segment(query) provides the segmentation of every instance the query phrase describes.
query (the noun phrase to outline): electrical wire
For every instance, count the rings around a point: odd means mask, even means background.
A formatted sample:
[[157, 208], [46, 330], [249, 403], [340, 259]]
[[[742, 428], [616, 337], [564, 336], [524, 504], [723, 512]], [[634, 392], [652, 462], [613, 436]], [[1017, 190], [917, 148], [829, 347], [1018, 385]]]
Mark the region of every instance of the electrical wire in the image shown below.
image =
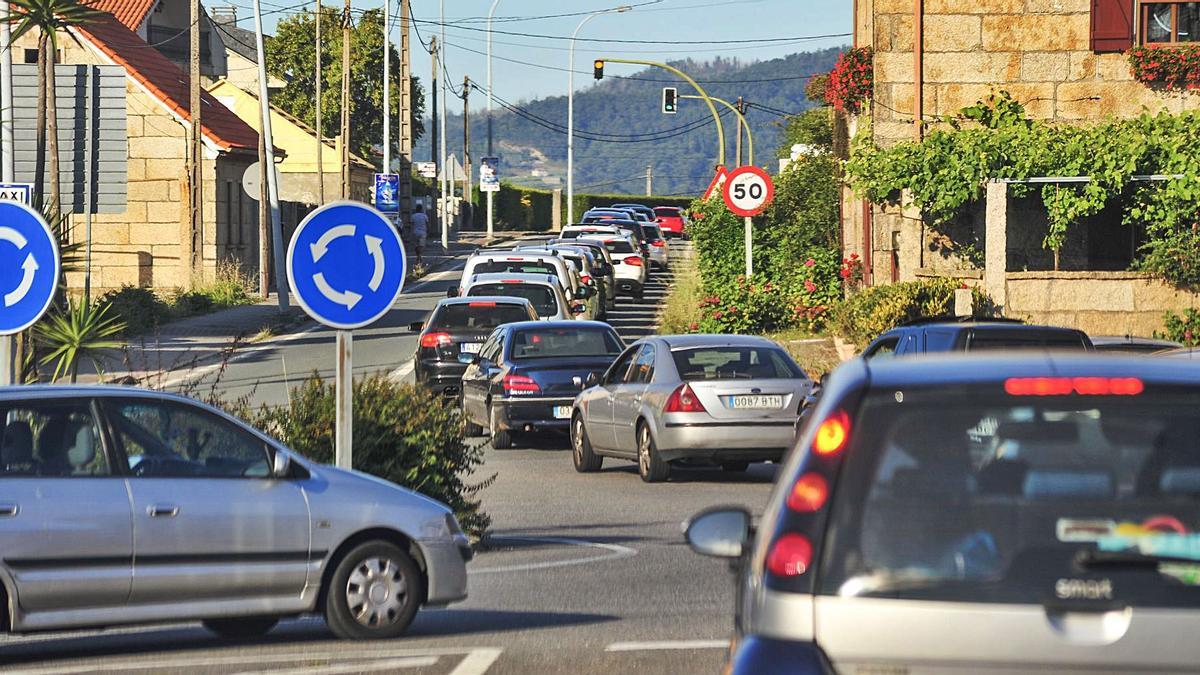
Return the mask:
[[[787, 43], [850, 37], [851, 33], [824, 34], [786, 37], [724, 40], [639, 40], [616, 38], [594, 38], [576, 37], [531, 33], [524, 33], [491, 29], [492, 33], [518, 37], [613, 44], [721, 45]], [[489, 29], [457, 25], [445, 24], [435, 21], [414, 18], [413, 21], [462, 30], [487, 33]]]

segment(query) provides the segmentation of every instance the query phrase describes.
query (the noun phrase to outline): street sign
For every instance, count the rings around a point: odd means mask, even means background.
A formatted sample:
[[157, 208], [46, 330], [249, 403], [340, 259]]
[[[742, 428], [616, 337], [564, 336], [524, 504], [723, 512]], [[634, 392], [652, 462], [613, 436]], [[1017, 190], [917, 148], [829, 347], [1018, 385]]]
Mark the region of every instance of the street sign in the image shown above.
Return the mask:
[[[252, 200], [259, 201], [261, 196], [261, 170], [259, 162], [253, 162], [244, 172], [242, 178], [242, 184], [243, 188], [247, 194]], [[280, 185], [280, 173], [278, 167], [274, 166], [276, 185]]]
[[434, 162], [417, 162], [413, 164], [418, 174], [422, 177], [427, 178], [436, 178], [438, 174], [437, 164]]
[[31, 203], [32, 184], [26, 183], [0, 183], [0, 200], [13, 201], [28, 205]]
[[740, 216], [751, 217], [760, 214], [772, 200], [774, 195], [773, 182], [765, 170], [755, 166], [744, 166], [736, 169], [728, 175], [723, 188], [724, 200], [729, 210]]
[[370, 206], [355, 202], [338, 201], [319, 208], [307, 216], [299, 225], [290, 243], [287, 259], [288, 279], [303, 309], [314, 319], [333, 328], [349, 330], [369, 325], [383, 316], [392, 306], [402, 290], [407, 270], [405, 250], [400, 238], [385, 216]]
[[18, 333], [33, 325], [48, 309], [57, 291], [60, 272], [60, 262], [57, 238], [41, 215], [29, 206], [11, 201], [0, 202], [0, 335], [10, 335]]
[[376, 173], [374, 185], [374, 201], [376, 209], [385, 214], [399, 212], [399, 174], [382, 174]]
[[719, 192], [723, 186], [728, 174], [724, 166], [718, 166], [714, 177], [710, 183], [703, 196], [701, 201], [707, 201], [715, 192]]
[[490, 192], [498, 192], [500, 189], [499, 172], [499, 157], [483, 157], [481, 161], [480, 172], [480, 191], [485, 193]]

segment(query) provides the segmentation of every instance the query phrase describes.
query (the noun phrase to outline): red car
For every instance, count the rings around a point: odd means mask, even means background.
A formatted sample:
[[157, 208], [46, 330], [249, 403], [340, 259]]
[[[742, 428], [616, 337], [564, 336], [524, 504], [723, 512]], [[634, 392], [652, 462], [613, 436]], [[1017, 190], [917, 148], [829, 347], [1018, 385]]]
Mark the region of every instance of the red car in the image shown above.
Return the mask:
[[687, 220], [681, 208], [675, 207], [662, 206], [653, 208], [660, 228], [665, 235], [678, 238], [684, 236]]

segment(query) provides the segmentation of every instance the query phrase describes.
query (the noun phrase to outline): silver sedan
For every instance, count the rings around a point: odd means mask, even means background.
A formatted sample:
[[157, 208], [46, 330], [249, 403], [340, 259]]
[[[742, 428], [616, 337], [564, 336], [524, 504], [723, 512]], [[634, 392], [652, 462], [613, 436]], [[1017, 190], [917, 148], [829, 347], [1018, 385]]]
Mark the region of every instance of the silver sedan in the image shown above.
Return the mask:
[[321, 613], [334, 633], [343, 638], [391, 638], [403, 634], [421, 605], [442, 605], [465, 599], [470, 546], [450, 510], [438, 502], [375, 477], [310, 462], [222, 412], [177, 396], [122, 387], [0, 387], [0, 624], [15, 632], [196, 620], [222, 635], [247, 637], [268, 632], [282, 616]]
[[761, 337], [720, 335], [655, 336], [635, 343], [601, 376], [589, 377], [590, 386], [579, 395], [574, 404], [571, 430], [575, 468], [582, 473], [600, 470], [604, 456], [637, 461], [641, 478], [648, 483], [668, 479], [672, 462], [716, 463], [729, 471], [744, 471], [750, 462], [780, 461], [792, 443], [799, 406], [814, 384], [780, 345]]

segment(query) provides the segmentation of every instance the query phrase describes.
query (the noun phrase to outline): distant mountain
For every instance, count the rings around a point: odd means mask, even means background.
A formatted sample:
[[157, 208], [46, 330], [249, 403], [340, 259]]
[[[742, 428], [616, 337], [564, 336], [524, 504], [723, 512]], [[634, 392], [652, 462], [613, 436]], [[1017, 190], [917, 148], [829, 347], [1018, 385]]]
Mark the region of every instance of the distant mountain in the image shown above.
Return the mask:
[[[653, 192], [660, 195], [701, 193], [710, 180], [716, 157], [716, 135], [707, 106], [700, 100], [682, 100], [675, 116], [660, 113], [661, 88], [675, 85], [681, 94], [694, 94], [690, 86], [662, 69], [647, 69], [631, 74], [628, 79], [611, 76], [625, 70], [609, 63], [603, 82], [575, 94], [575, 183], [577, 192], [644, 193], [646, 166], [653, 166]], [[750, 63], [721, 58], [700, 64], [691, 60], [671, 63], [698, 80], [710, 95], [733, 101], [740, 95], [752, 104], [747, 117], [753, 131], [757, 165], [773, 164], [782, 112], [795, 113], [812, 107], [804, 92], [809, 76], [830, 71], [841, 49], [836, 48]], [[567, 98], [563, 96], [507, 103], [523, 112], [513, 113], [498, 101], [495, 106], [494, 146], [501, 159], [501, 175], [505, 181], [540, 187], [565, 187]], [[471, 149], [476, 166], [486, 150], [486, 115], [472, 112]], [[451, 115], [447, 119], [447, 144], [460, 158], [463, 143], [461, 115]], [[734, 164], [736, 121], [730, 112], [722, 117], [727, 140], [727, 164]], [[426, 134], [415, 149], [416, 161], [429, 160], [431, 134]], [[482, 91], [471, 91], [472, 108], [486, 97]], [[447, 109], [461, 111], [461, 99], [447, 100]], [[589, 82], [587, 75], [576, 75], [576, 84]], [[606, 140], [590, 140], [580, 135], [599, 136]], [[425, 128], [435, 131], [430, 120]]]

